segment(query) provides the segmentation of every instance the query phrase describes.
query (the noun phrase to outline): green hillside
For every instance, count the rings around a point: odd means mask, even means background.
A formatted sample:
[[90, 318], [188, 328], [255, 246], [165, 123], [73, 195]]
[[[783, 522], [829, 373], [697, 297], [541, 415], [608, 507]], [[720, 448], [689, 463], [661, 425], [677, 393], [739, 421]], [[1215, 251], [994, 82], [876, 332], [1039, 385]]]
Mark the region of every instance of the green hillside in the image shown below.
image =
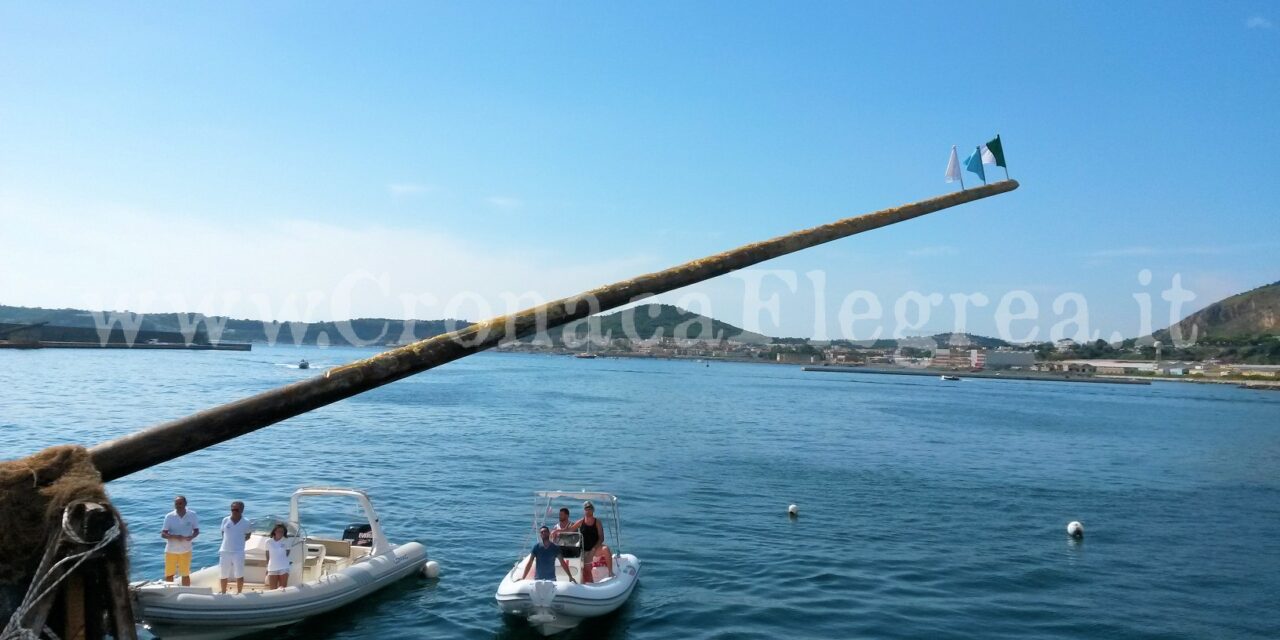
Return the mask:
[[[761, 334], [750, 332], [730, 324], [691, 312], [671, 305], [659, 304], [650, 304], [630, 308], [600, 316], [590, 322], [598, 323], [600, 335], [613, 339], [628, 338], [646, 340], [657, 337], [697, 339], [714, 338], [757, 344], [768, 344], [772, 339]], [[569, 327], [575, 330], [578, 341], [585, 340], [588, 330], [586, 322], [579, 322]], [[547, 332], [554, 342], [563, 343], [563, 328]]]
[[[141, 331], [177, 334], [194, 329], [201, 343], [204, 335], [217, 334], [216, 326], [221, 325], [220, 341], [287, 344], [376, 345], [404, 344], [468, 326], [468, 321], [424, 320], [408, 321], [378, 318], [361, 318], [342, 323], [263, 322], [258, 320], [210, 318], [197, 314], [157, 313], [143, 315], [137, 328]], [[705, 338], [704, 333], [725, 339], [764, 344], [770, 342], [771, 338], [669, 305], [652, 304], [635, 307], [601, 316], [591, 321], [598, 324], [601, 334], [612, 338], [635, 337], [642, 339], [657, 337]], [[48, 309], [6, 306], [0, 305], [0, 323], [21, 324], [47, 322], [52, 327], [95, 328], [97, 323], [109, 320], [111, 313], [93, 312], [77, 309]], [[562, 343], [562, 328], [548, 332], [556, 343]], [[574, 323], [581, 341], [587, 331], [586, 323]], [[132, 321], [133, 315], [123, 311], [125, 318]]]
[[[1280, 335], [1280, 282], [1275, 282], [1216, 302], [1188, 316], [1177, 324], [1183, 340], [1190, 340], [1193, 336], [1197, 339], [1236, 339], [1269, 335]], [[1170, 340], [1169, 328], [1155, 334], [1156, 339]]]
[[[137, 327], [140, 331], [180, 334], [194, 330], [198, 342], [205, 342], [204, 336], [218, 333], [216, 328], [221, 325], [220, 342], [278, 343], [282, 344], [383, 345], [406, 343], [441, 334], [471, 324], [463, 321], [428, 320], [410, 321], [376, 318], [360, 318], [341, 323], [266, 322], [255, 320], [208, 317], [201, 314], [156, 313], [143, 315]], [[0, 323], [24, 324], [46, 322], [51, 327], [95, 328], [98, 322], [110, 322], [113, 312], [94, 312], [78, 309], [54, 309], [17, 307], [0, 305]], [[126, 321], [133, 322], [134, 315], [128, 312], [120, 312]]]

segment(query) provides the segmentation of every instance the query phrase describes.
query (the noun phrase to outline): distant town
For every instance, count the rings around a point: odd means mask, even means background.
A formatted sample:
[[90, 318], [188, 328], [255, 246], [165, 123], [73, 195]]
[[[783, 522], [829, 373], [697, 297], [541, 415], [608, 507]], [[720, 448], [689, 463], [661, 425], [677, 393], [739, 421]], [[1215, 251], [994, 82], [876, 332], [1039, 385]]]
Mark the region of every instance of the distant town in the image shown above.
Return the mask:
[[[980, 372], [1028, 375], [1030, 379], [1082, 377], [1280, 383], [1280, 282], [1221, 300], [1191, 315], [1173, 327], [1115, 343], [1098, 340], [1079, 343], [1070, 339], [1022, 344], [971, 334], [942, 334], [897, 340], [852, 341], [770, 337], [670, 305], [650, 304], [598, 316], [500, 346], [500, 351], [570, 355], [589, 358], [614, 357], [716, 360], [893, 371], [904, 370], [976, 374]], [[334, 346], [395, 347], [470, 326], [466, 321], [363, 318], [340, 322], [269, 322], [181, 313], [148, 314], [0, 306], [0, 348], [73, 348], [250, 350], [254, 344]], [[1195, 341], [1181, 341], [1180, 336], [1196, 336]]]
[[[1223, 362], [1215, 359], [1199, 361], [1164, 358], [1165, 348], [1158, 344], [1124, 344], [1115, 348], [1103, 342], [1081, 345], [1070, 339], [1029, 345], [988, 347], [970, 345], [927, 347], [898, 346], [894, 341], [878, 341], [885, 344], [863, 345], [846, 341], [815, 341], [800, 339], [781, 339], [765, 344], [725, 339], [679, 339], [665, 337], [646, 340], [612, 339], [602, 344], [569, 348], [560, 343], [514, 342], [500, 347], [501, 351], [604, 357], [625, 357], [740, 361], [788, 364], [918, 368], [950, 372], [1007, 371], [1109, 376], [1182, 377], [1227, 380], [1280, 379], [1280, 365]], [[957, 340], [967, 340], [970, 336], [960, 335]]]

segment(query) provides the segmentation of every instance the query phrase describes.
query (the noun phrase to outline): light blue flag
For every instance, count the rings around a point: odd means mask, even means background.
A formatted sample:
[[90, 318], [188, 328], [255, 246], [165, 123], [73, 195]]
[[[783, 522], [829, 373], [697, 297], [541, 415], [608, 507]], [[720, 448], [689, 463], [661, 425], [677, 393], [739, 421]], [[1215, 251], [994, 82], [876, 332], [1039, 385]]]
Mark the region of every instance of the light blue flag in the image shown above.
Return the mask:
[[965, 164], [967, 170], [978, 175], [985, 184], [985, 175], [980, 148], [975, 148], [975, 151], [966, 159]]

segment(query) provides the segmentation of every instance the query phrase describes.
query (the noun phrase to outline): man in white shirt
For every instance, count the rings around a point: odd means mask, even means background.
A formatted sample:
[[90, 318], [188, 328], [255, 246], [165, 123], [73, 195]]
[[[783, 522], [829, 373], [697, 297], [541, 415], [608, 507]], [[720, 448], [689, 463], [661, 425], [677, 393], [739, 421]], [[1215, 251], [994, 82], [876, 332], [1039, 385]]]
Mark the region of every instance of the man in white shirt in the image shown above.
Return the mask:
[[561, 532], [572, 531], [569, 508], [560, 508], [558, 515], [558, 522], [551, 530], [550, 535], [552, 542], [556, 542]]
[[220, 583], [221, 593], [227, 593], [228, 580], [234, 578], [236, 582], [236, 594], [242, 593], [244, 583], [245, 543], [251, 533], [251, 523], [243, 517], [244, 503], [240, 501], [233, 501], [230, 506], [230, 515], [224, 518], [221, 524], [222, 542], [219, 550], [220, 566]]
[[161, 535], [166, 540], [165, 559], [165, 582], [172, 582], [175, 574], [182, 575], [182, 586], [190, 586], [190, 571], [192, 551], [192, 542], [199, 533], [199, 525], [196, 513], [186, 508], [187, 499], [180, 495], [174, 498], [174, 510], [166, 515]]

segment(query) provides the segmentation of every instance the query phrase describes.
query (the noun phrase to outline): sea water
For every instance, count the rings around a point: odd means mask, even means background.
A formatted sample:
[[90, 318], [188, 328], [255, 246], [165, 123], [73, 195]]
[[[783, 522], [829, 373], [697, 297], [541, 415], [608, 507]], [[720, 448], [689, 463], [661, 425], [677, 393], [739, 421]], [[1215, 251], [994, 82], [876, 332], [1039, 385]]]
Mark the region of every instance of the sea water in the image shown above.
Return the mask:
[[[391, 540], [420, 540], [443, 569], [438, 581], [414, 576], [364, 601], [263, 638], [537, 638], [523, 622], [502, 619], [493, 592], [528, 540], [535, 489], [600, 490], [618, 494], [624, 537], [608, 543], [643, 560], [640, 584], [623, 610], [566, 634], [571, 638], [1280, 638], [1280, 393], [1170, 382], [1141, 386], [810, 373], [793, 366], [483, 353], [108, 484], [109, 492], [129, 523], [133, 579], [157, 579], [162, 571], [161, 522], [175, 494], [184, 494], [203, 522], [194, 564], [215, 564], [218, 525], [232, 499], [246, 501], [248, 518], [286, 513], [290, 491], [308, 484], [367, 489]], [[0, 458], [13, 458], [58, 443], [93, 443], [324, 372], [325, 368], [375, 353], [362, 348], [258, 347], [251, 352], [47, 350], [0, 351]], [[358, 517], [352, 508], [318, 504], [309, 533], [335, 536]], [[1086, 538], [1074, 542], [1064, 530], [1073, 519], [1085, 523]]]

